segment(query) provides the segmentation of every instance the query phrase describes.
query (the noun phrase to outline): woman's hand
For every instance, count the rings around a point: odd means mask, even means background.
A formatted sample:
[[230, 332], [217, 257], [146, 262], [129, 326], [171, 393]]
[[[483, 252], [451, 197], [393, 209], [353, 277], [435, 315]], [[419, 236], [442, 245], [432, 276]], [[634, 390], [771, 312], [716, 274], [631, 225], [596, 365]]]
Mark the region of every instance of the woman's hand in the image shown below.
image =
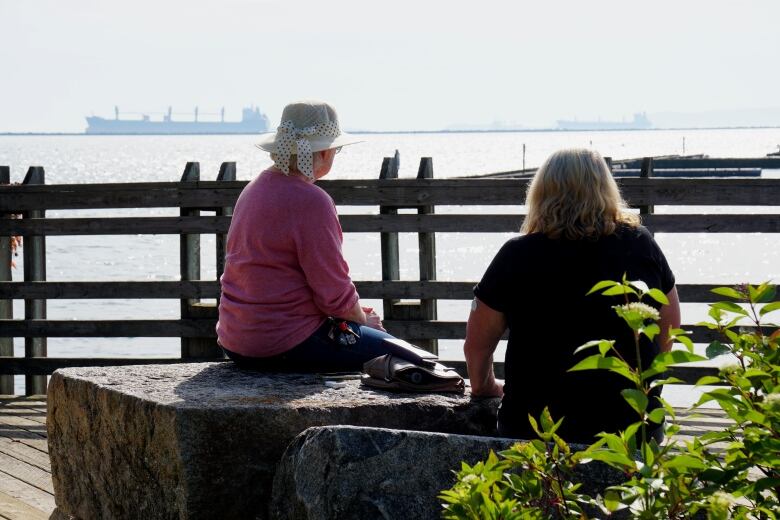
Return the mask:
[[467, 325], [467, 333], [464, 345], [464, 350], [471, 387], [471, 395], [482, 397], [503, 397], [503, 385], [496, 381], [493, 368], [493, 354], [500, 339], [507, 327], [507, 322], [504, 314], [491, 308], [475, 297]]
[[366, 317], [366, 321], [365, 325], [367, 326], [381, 331], [385, 331], [384, 326], [383, 328], [381, 317], [375, 312], [373, 308], [369, 307], [361, 307]]
[[504, 391], [504, 386], [502, 381], [500, 384], [497, 380], [493, 379], [492, 383], [487, 383], [490, 385], [476, 391], [472, 388], [471, 395], [474, 397], [503, 397]]

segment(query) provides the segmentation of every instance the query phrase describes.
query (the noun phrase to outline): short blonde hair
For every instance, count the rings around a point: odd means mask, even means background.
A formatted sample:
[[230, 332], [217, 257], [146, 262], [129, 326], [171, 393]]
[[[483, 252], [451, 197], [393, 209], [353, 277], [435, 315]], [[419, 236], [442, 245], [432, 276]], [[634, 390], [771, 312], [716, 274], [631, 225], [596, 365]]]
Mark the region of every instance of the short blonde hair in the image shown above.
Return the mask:
[[581, 239], [613, 234], [621, 223], [636, 228], [640, 223], [639, 215], [629, 212], [606, 162], [598, 152], [585, 149], [566, 149], [553, 153], [538, 170], [528, 188], [526, 199], [527, 214], [520, 231], [526, 233], [540, 232], [552, 238]]

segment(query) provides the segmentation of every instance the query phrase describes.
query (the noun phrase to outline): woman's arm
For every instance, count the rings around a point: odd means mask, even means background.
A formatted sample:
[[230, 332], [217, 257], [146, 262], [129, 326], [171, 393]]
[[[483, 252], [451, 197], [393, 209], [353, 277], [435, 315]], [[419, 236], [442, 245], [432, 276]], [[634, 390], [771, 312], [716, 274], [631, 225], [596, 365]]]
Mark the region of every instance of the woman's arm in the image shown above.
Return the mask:
[[385, 331], [383, 327], [381, 318], [371, 307], [362, 307], [359, 300], [348, 312], [336, 317], [338, 318], [359, 323], [378, 330]]
[[663, 353], [671, 350], [672, 344], [669, 339], [669, 332], [670, 328], [679, 328], [681, 321], [680, 303], [676, 287], [675, 285], [666, 295], [670, 303], [662, 306], [660, 310], [660, 317], [659, 324], [661, 331], [658, 337], [660, 349]]
[[471, 392], [472, 396], [499, 397], [503, 396], [503, 386], [497, 383], [495, 377], [493, 369], [493, 354], [497, 345], [507, 326], [504, 314], [494, 310], [475, 297], [473, 307], [468, 320], [464, 352], [466, 358], [468, 374], [471, 384]]

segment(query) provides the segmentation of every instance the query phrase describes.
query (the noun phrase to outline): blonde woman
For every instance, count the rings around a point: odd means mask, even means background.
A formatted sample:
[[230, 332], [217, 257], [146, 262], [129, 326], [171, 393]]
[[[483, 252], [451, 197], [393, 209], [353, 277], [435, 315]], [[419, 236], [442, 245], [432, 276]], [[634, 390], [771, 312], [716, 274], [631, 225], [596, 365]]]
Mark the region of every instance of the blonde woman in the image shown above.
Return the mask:
[[[497, 254], [474, 291], [475, 297], [468, 323], [464, 348], [473, 395], [503, 397], [498, 419], [499, 434], [506, 437], [536, 438], [527, 418], [529, 413], [537, 419], [546, 405], [555, 419], [565, 418], [559, 433], [569, 441], [590, 442], [600, 431], [618, 431], [635, 421], [636, 415], [619, 394], [630, 383], [622, 377], [603, 371], [567, 372], [582, 356], [572, 354], [577, 347], [592, 339], [615, 339], [622, 355], [635, 364], [633, 333], [610, 307], [617, 302], [601, 295], [585, 295], [600, 280], [620, 280], [625, 273], [630, 280], [639, 280], [666, 293], [670, 303], [659, 308], [662, 332], [655, 343], [641, 345], [643, 367], [660, 351], [672, 348], [668, 341], [668, 328], [679, 326], [680, 314], [674, 275], [652, 235], [640, 225], [638, 215], [629, 212], [605, 161], [596, 151], [578, 149], [557, 151], [539, 168], [527, 191], [527, 215], [519, 236], [508, 241]], [[496, 381], [492, 366], [495, 347], [507, 328], [509, 333], [505, 364], [505, 384]], [[662, 427], [649, 434], [662, 439]], [[651, 399], [651, 409], [660, 406], [656, 399]]]

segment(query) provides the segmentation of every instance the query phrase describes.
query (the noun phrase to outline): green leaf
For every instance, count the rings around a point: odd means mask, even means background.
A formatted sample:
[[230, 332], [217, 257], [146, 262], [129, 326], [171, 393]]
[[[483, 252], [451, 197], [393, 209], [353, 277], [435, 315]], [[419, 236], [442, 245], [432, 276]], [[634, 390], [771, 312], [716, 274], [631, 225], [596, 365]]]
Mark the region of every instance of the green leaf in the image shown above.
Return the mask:
[[540, 430], [537, 422], [531, 414], [528, 414], [528, 420], [530, 425], [536, 434], [541, 437], [542, 435], [542, 431]]
[[[599, 350], [603, 352], [603, 344], [607, 344], [607, 351], [614, 343], [614, 341], [604, 340], [591, 340], [575, 349], [574, 354], [576, 354], [582, 351], [586, 350], [595, 346], [599, 346]], [[604, 352], [601, 353], [604, 354]]]
[[756, 291], [756, 303], [767, 303], [772, 301], [777, 293], [777, 286], [764, 282], [760, 285]]
[[743, 373], [743, 377], [749, 378], [756, 377], [763, 378], [767, 378], [771, 377], [770, 374], [765, 371], [755, 368], [749, 368]]
[[776, 302], [769, 303], [763, 306], [759, 311], [759, 315], [762, 316], [770, 312], [780, 309], [780, 301], [776, 301]]
[[607, 280], [601, 281], [596, 284], [585, 294], [589, 295], [599, 290], [608, 287], [612, 287], [620, 284], [619, 282]]
[[656, 408], [650, 412], [647, 416], [649, 421], [659, 424], [663, 423], [666, 414], [664, 408]]
[[627, 455], [607, 449], [608, 450], [596, 450], [588, 454], [591, 459], [601, 461], [624, 470], [634, 470], [636, 467], [636, 463], [630, 458]]
[[748, 290], [750, 301], [756, 303], [766, 303], [771, 301], [775, 297], [776, 291], [776, 287], [765, 282], [758, 286], [759, 287], [748, 286]]
[[719, 287], [711, 290], [711, 292], [715, 294], [728, 297], [736, 300], [740, 300], [740, 301], [744, 299], [744, 295], [735, 289], [731, 287]]
[[707, 468], [706, 464], [699, 459], [687, 454], [678, 454], [663, 464], [667, 468], [674, 468], [684, 470], [699, 470]]
[[593, 355], [579, 362], [573, 367], [569, 369], [570, 372], [577, 371], [599, 369], [605, 369], [623, 376], [636, 384], [639, 384], [639, 379], [637, 375], [626, 362], [614, 357], [604, 357], [600, 355]]
[[719, 341], [715, 340], [709, 344], [705, 352], [707, 358], [711, 359], [731, 352], [731, 348], [724, 344]]
[[669, 301], [666, 295], [659, 289], [654, 288], [649, 290], [646, 294], [659, 303], [663, 305], [668, 305]]
[[635, 389], [625, 389], [621, 391], [621, 393], [628, 404], [641, 415], [644, 414], [648, 404], [648, 398], [642, 391]]
[[737, 304], [732, 302], [718, 302], [710, 305], [713, 308], [720, 309], [726, 311], [745, 316], [748, 316], [748, 312]]
[[644, 459], [644, 463], [648, 466], [652, 466], [655, 460], [655, 455], [650, 444], [646, 442], [642, 442], [641, 451]]
[[651, 364], [649, 368], [643, 372], [641, 376], [643, 380], [648, 379], [653, 376], [664, 372], [668, 367], [668, 366], [680, 363], [702, 361], [707, 360], [702, 356], [682, 350], [672, 350], [674, 351], [665, 352], [658, 354]]
[[632, 294], [638, 296], [637, 291], [630, 287], [621, 285], [617, 285], [605, 290], [601, 294], [605, 296], [617, 296], [621, 295]]
[[654, 388], [658, 386], [672, 384], [685, 384], [687, 381], [674, 377], [667, 378], [654, 380], [650, 383], [650, 388]]
[[605, 492], [603, 497], [604, 505], [610, 514], [626, 507], [622, 502], [620, 493], [614, 490], [610, 489]]
[[660, 333], [660, 329], [659, 325], [655, 323], [651, 323], [651, 324], [644, 327], [640, 328], [638, 332], [648, 337], [651, 341]]
[[717, 383], [721, 383], [722, 381], [720, 377], [714, 376], [703, 376], [696, 382], [695, 386], [711, 385]]

